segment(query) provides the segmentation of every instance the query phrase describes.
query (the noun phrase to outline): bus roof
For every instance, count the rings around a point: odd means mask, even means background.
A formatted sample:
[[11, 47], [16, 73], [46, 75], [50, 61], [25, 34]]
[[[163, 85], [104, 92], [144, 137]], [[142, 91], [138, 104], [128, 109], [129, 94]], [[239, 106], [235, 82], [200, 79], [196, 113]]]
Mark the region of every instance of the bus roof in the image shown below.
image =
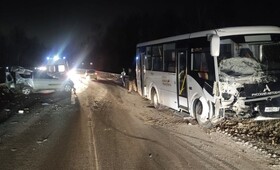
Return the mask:
[[280, 27], [276, 26], [242, 26], [238, 27], [229, 27], [216, 29], [204, 31], [197, 32], [185, 34], [169, 37], [164, 38], [150, 41], [145, 42], [137, 44], [137, 48], [138, 47], [149, 45], [159, 44], [167, 42], [171, 42], [180, 40], [189, 39], [193, 38], [204, 37], [208, 35], [215, 34], [219, 35], [220, 37], [233, 35], [252, 34], [261, 34], [270, 33], [274, 34], [276, 33], [280, 33]]

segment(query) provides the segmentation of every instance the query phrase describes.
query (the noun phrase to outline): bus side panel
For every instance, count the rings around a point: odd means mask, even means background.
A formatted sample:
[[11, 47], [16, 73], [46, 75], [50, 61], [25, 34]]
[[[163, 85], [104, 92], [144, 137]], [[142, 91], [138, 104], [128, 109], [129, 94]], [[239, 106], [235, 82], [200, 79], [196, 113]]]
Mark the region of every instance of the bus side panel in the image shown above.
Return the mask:
[[152, 71], [148, 71], [147, 69], [145, 76], [145, 80], [147, 85], [147, 97], [150, 101], [151, 100], [152, 90], [154, 87], [156, 91], [156, 92], [160, 93], [159, 90], [160, 74], [156, 72]]
[[176, 79], [176, 73], [171, 73], [163, 72], [165, 73], [161, 73], [161, 82], [162, 84], [160, 86], [161, 92], [162, 90], [161, 103], [166, 106], [167, 106], [176, 110], [178, 110], [177, 94]]
[[177, 98], [177, 94], [173, 92], [169, 91], [161, 90], [161, 102], [160, 100], [161, 104], [164, 104], [162, 105], [167, 106], [173, 109], [178, 110], [180, 109], [178, 109]]
[[177, 96], [176, 79], [176, 73], [161, 72], [151, 71], [147, 71], [146, 75], [147, 77], [147, 84], [149, 84], [149, 91], [148, 89], [149, 94], [148, 98], [151, 99], [151, 94], [152, 88], [156, 88], [155, 89], [159, 98], [159, 103], [165, 106], [167, 106], [176, 110], [178, 110]]

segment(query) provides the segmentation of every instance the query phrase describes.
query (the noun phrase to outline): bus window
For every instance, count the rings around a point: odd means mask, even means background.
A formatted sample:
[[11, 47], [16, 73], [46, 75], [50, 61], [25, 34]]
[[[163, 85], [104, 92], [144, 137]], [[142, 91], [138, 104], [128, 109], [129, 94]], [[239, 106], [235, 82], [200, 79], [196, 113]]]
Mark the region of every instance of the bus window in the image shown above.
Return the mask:
[[146, 61], [146, 70], [151, 70], [152, 68], [152, 59], [150, 55], [146, 55], [145, 57]]
[[152, 68], [152, 62], [151, 51], [151, 47], [147, 47], [146, 49], [146, 53], [145, 60], [146, 70], [151, 70]]
[[153, 46], [152, 49], [152, 68], [153, 66], [152, 70], [157, 71], [163, 71], [163, 61], [162, 46], [160, 45], [158, 46]]
[[[202, 49], [198, 52], [194, 52], [193, 55], [193, 65], [192, 70], [195, 71], [204, 72], [208, 72], [208, 67], [206, 57], [206, 53], [203, 52]], [[207, 57], [209, 57], [208, 55]]]
[[164, 71], [166, 72], [170, 72], [174, 73], [175, 71], [175, 58], [176, 60], [175, 53], [175, 44], [173, 43], [171, 44], [164, 44], [163, 46], [164, 62], [163, 60], [164, 66]]
[[233, 55], [232, 52], [233, 54], [232, 50], [233, 52], [232, 47], [232, 45], [230, 44], [221, 44], [220, 47], [220, 56], [218, 58], [219, 60], [229, 58]]
[[193, 63], [192, 67], [192, 71], [197, 72], [198, 75], [201, 79], [214, 81], [215, 74], [214, 73], [214, 63], [213, 58], [208, 51], [209, 50], [203, 49], [202, 48], [200, 52], [196, 52], [192, 54], [192, 59], [193, 59], [192, 63]]
[[193, 67], [193, 71], [197, 71], [200, 78], [205, 79], [207, 80], [208, 78], [208, 65], [206, 59], [206, 57], [204, 53], [195, 53], [193, 58], [194, 61], [192, 62], [194, 63]]

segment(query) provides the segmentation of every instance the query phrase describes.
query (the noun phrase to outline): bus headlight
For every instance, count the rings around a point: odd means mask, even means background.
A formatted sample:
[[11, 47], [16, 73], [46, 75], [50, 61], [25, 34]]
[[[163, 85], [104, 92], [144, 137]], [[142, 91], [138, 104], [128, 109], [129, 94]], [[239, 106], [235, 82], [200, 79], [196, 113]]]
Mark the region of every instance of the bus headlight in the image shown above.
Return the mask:
[[227, 93], [222, 93], [222, 96], [224, 100], [228, 100], [233, 96], [231, 94]]
[[222, 104], [225, 106], [227, 106], [233, 103], [234, 101], [234, 95], [227, 93], [222, 93]]

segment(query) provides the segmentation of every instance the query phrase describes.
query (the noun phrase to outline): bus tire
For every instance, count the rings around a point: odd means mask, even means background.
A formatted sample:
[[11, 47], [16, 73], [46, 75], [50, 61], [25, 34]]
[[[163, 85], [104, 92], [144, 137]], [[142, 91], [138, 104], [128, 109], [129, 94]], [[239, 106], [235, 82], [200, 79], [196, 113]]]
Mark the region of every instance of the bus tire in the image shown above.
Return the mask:
[[160, 107], [158, 96], [155, 90], [153, 90], [152, 97], [152, 103], [154, 106], [154, 108], [159, 109]]
[[193, 106], [194, 114], [199, 125], [203, 127], [208, 129], [209, 128], [213, 127], [213, 126], [209, 119], [205, 118], [206, 115], [202, 115], [206, 113], [203, 113], [203, 104], [201, 100], [200, 99], [196, 99], [193, 103]]

